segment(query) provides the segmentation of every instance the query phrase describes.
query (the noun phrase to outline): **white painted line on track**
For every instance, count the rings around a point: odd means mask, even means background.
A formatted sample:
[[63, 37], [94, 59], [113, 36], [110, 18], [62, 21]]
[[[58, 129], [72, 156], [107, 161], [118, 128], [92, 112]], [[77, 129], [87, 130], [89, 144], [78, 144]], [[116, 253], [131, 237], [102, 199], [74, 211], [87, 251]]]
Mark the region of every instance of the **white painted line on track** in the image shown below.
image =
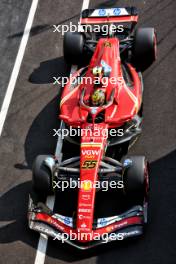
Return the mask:
[[90, 0], [83, 0], [82, 9], [82, 11], [86, 9], [88, 9]]
[[32, 26], [38, 3], [39, 0], [33, 0], [32, 3], [29, 13], [28, 17], [24, 31], [23, 36], [21, 41], [16, 59], [12, 73], [10, 79], [6, 92], [3, 103], [1, 108], [0, 117], [0, 136], [1, 136], [3, 128], [6, 118], [11, 100], [16, 83], [20, 69], [21, 65], [24, 55], [30, 32]]
[[[46, 249], [47, 251], [48, 237], [46, 235], [42, 234], [40, 234], [40, 236], [38, 244], [36, 256], [34, 264], [43, 264], [45, 263]], [[46, 205], [52, 210], [54, 207], [55, 201], [55, 197], [53, 196], [48, 196], [47, 198]], [[86, 10], [89, 6], [89, 4], [90, 0], [83, 0], [82, 8], [82, 12], [85, 8]], [[77, 69], [77, 65], [72, 65], [70, 73], [70, 75], [74, 73]], [[58, 143], [56, 147], [56, 153], [57, 151]], [[48, 199], [49, 197], [49, 201]]]
[[[48, 239], [47, 235], [43, 234], [40, 234], [40, 236], [38, 244], [37, 252], [35, 260], [35, 264], [43, 264], [45, 262], [45, 258], [47, 247]], [[46, 206], [48, 206], [52, 211], [54, 207], [54, 203], [55, 201], [54, 196], [48, 196], [46, 202]]]

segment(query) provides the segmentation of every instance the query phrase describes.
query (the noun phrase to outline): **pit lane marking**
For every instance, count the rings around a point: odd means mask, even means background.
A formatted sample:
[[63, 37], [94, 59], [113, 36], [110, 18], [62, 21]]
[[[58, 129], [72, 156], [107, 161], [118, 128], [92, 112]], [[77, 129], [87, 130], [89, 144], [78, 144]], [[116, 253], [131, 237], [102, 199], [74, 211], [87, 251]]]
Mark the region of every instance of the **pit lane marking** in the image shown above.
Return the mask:
[[33, 0], [32, 3], [29, 13], [28, 17], [24, 31], [21, 42], [19, 48], [18, 52], [10, 79], [6, 92], [3, 103], [1, 108], [0, 117], [0, 136], [1, 136], [4, 125], [8, 111], [12, 97], [19, 73], [24, 55], [27, 44], [29, 38], [30, 32], [33, 22], [34, 18], [37, 8], [39, 0]]
[[[42, 234], [40, 234], [40, 236], [38, 244], [37, 251], [34, 264], [43, 264], [45, 263], [46, 249], [47, 251], [48, 237], [46, 235]], [[46, 206], [47, 206], [52, 210], [54, 207], [55, 201], [55, 197], [53, 196], [48, 196], [46, 202]], [[83, 0], [82, 9], [81, 11], [88, 8], [90, 0]], [[70, 75], [74, 73], [77, 69], [77, 67], [76, 65], [72, 65]], [[58, 149], [60, 144], [57, 144], [56, 147], [55, 153], [57, 157]]]

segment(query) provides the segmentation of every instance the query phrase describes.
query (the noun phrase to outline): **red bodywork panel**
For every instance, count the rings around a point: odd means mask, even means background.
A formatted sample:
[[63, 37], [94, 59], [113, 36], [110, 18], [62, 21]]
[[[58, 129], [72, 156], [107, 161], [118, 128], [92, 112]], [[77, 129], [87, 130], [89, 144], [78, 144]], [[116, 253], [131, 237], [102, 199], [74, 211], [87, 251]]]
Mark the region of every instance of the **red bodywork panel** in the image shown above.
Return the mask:
[[[79, 190], [78, 202], [77, 213], [77, 230], [86, 232], [90, 233], [92, 232], [92, 228], [94, 213], [94, 207], [96, 188], [96, 183], [98, 180], [98, 172], [99, 166], [103, 156], [106, 143], [106, 138], [102, 136], [99, 137], [95, 135], [90, 136], [85, 134], [81, 137], [80, 170], [80, 179], [83, 184]], [[104, 124], [91, 124], [87, 125], [83, 125], [82, 128], [87, 129], [92, 129], [92, 131], [103, 130], [107, 129], [108, 125]]]
[[[35, 217], [36, 222], [37, 221], [40, 221], [50, 225], [51, 226], [59, 231], [63, 233], [69, 234], [69, 235], [74, 237], [76, 236], [78, 241], [84, 243], [94, 240], [95, 236], [96, 238], [98, 233], [100, 236], [106, 233], [109, 233], [114, 232], [120, 229], [127, 227], [131, 225], [141, 225], [143, 222], [141, 217], [139, 216], [130, 217], [119, 221], [115, 223], [109, 225], [105, 227], [96, 229], [97, 230], [93, 230], [87, 235], [85, 230], [82, 230], [74, 229], [68, 226], [61, 222], [57, 219], [47, 214], [43, 213], [37, 213]], [[83, 233], [82, 234], [82, 235], [79, 234]]]
[[82, 23], [80, 24], [97, 24], [114, 23], [118, 23], [129, 22], [133, 22], [137, 23], [138, 19], [138, 16], [124, 16], [120, 17], [111, 17], [104, 19], [106, 18], [99, 17], [95, 17], [81, 18], [80, 22]]
[[[95, 77], [92, 72], [94, 67], [104, 64], [111, 69], [107, 84], [104, 88], [106, 92], [106, 100], [110, 99], [113, 89], [114, 91], [114, 98], [112, 104], [104, 110], [105, 112], [105, 119], [103, 123], [96, 124], [87, 122], [87, 118], [90, 111], [81, 105], [80, 104], [80, 99], [83, 89], [85, 90], [84, 97], [84, 102], [89, 101], [91, 95], [95, 88], [93, 82], [86, 83], [86, 79], [84, 79], [82, 84], [73, 86], [70, 81], [66, 86], [63, 91], [60, 105], [61, 111], [60, 118], [66, 123], [71, 126], [76, 127], [80, 126], [83, 129], [89, 129], [93, 132], [96, 129], [100, 130], [118, 127], [130, 120], [137, 114], [141, 105], [142, 90], [141, 92], [141, 83], [138, 75], [134, 68], [130, 64], [128, 65], [129, 71], [132, 77], [133, 84], [132, 87], [128, 87], [124, 80], [121, 65], [119, 46], [119, 40], [116, 38], [101, 38], [98, 42], [96, 49], [87, 70], [85, 77], [89, 77], [93, 80]], [[107, 143], [107, 139], [102, 136], [88, 135], [84, 134], [81, 138], [80, 155], [80, 180], [84, 183], [79, 190], [77, 211], [76, 232], [90, 233], [93, 232], [94, 205], [95, 199], [96, 189], [93, 184], [98, 180], [98, 171], [101, 160], [102, 160]], [[142, 218], [136, 219], [126, 220], [128, 226], [128, 221], [132, 221], [137, 220], [138, 223]], [[74, 74], [74, 76], [79, 76], [81, 69]], [[92, 183], [91, 187], [84, 182], [89, 181]], [[105, 232], [108, 228], [104, 228], [98, 232]], [[119, 81], [112, 84], [112, 78]], [[68, 226], [66, 231], [64, 227], [65, 232], [71, 229]]]
[[[109, 125], [109, 127], [115, 127], [120, 126], [127, 121], [134, 117], [134, 116], [138, 111], [140, 107], [141, 103], [141, 85], [139, 77], [137, 73], [133, 67], [129, 63], [128, 65], [133, 81], [133, 87], [128, 87], [124, 80], [121, 67], [121, 63], [119, 51], [119, 40], [116, 38], [110, 38], [108, 39], [100, 39], [97, 45], [96, 49], [92, 58], [86, 74], [82, 80], [82, 84], [79, 85], [73, 88], [70, 82], [65, 86], [62, 96], [60, 105], [61, 109], [61, 113], [60, 118], [64, 120], [64, 122], [75, 127], [80, 125], [86, 122], [88, 114], [87, 110], [81, 108], [79, 103], [80, 99], [81, 92], [84, 87], [86, 91], [84, 98], [85, 101], [89, 100], [90, 96], [94, 90], [94, 86], [89, 80], [84, 78], [92, 78], [92, 80], [95, 78], [92, 72], [92, 69], [97, 66], [101, 66], [103, 61], [112, 69], [109, 78], [107, 86], [105, 88], [106, 90], [107, 100], [115, 87], [114, 103], [109, 107], [105, 111], [105, 123]], [[72, 77], [79, 76], [81, 70], [78, 70]]]

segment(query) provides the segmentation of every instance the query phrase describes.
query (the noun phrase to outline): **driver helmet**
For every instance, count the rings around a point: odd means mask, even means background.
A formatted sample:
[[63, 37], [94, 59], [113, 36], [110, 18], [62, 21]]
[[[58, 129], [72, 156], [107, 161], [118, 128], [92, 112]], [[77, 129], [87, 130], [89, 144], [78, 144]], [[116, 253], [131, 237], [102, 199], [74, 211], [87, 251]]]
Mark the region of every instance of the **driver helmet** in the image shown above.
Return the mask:
[[103, 72], [103, 67], [99, 66], [97, 66], [93, 68], [92, 72], [94, 76], [101, 76]]
[[95, 90], [91, 96], [91, 101], [93, 106], [100, 106], [104, 104], [105, 102], [105, 91], [102, 89], [99, 89]]

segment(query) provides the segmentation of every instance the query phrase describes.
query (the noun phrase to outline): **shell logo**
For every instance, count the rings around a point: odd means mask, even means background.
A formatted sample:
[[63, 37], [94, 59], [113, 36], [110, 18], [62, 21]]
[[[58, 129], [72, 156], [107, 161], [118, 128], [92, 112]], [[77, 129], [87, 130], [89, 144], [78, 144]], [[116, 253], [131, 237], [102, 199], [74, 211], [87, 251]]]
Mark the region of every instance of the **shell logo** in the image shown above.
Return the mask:
[[82, 187], [84, 191], [90, 191], [92, 187], [91, 184], [91, 182], [89, 181], [83, 181], [82, 183]]

